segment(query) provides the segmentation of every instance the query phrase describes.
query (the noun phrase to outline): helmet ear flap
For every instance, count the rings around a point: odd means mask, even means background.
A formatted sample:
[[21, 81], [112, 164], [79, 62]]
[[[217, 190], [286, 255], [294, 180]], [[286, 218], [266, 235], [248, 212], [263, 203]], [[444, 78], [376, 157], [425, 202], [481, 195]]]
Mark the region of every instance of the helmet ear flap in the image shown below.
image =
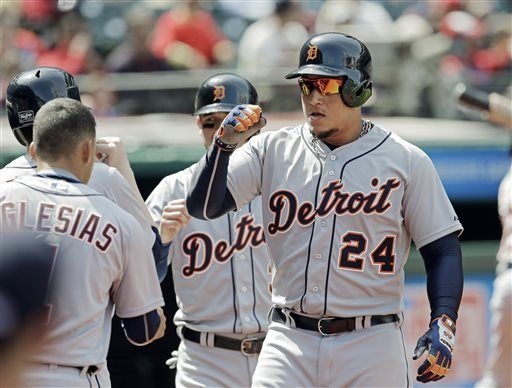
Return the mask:
[[21, 128], [17, 128], [13, 129], [13, 134], [14, 132], [15, 137], [18, 141], [21, 144], [28, 147], [32, 141], [32, 125], [29, 125], [31, 126]]
[[355, 82], [348, 77], [347, 76], [344, 83], [342, 86], [341, 98], [346, 105], [350, 107], [358, 107], [363, 105], [369, 98], [372, 94], [372, 83], [369, 79], [359, 83]]

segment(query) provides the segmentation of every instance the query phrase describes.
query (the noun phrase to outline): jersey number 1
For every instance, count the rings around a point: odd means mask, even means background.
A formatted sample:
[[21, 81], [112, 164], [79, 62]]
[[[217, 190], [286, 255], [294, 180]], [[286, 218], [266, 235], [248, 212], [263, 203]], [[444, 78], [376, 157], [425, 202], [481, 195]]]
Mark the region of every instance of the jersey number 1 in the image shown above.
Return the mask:
[[[347, 232], [342, 238], [342, 246], [339, 252], [338, 268], [347, 270], [364, 271], [365, 257], [362, 255], [367, 251], [368, 240], [363, 234], [355, 232]], [[373, 265], [379, 265], [379, 273], [386, 274], [393, 274], [395, 263], [395, 252], [394, 248], [395, 240], [395, 236], [386, 236], [369, 255]]]

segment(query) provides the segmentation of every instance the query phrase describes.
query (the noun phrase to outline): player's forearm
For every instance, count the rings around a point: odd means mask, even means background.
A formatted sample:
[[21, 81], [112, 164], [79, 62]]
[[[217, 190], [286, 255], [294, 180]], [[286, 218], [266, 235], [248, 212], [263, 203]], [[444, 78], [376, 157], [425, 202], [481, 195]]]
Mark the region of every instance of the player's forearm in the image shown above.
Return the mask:
[[208, 219], [217, 218], [236, 208], [235, 203], [227, 187], [227, 177], [229, 158], [232, 152], [219, 149], [217, 145], [213, 144], [209, 149], [207, 153], [199, 162], [193, 173], [192, 180], [188, 193], [186, 202], [188, 211], [192, 217], [202, 219]]
[[462, 258], [460, 246], [457, 233], [453, 233], [437, 240], [421, 248], [420, 251], [424, 261], [427, 274], [427, 292], [431, 309], [431, 320], [446, 314], [449, 317], [455, 322], [458, 316], [458, 309], [461, 301], [463, 290], [463, 277]]
[[165, 331], [166, 321], [161, 308], [159, 308], [143, 315], [131, 318], [122, 318], [122, 326], [125, 332], [125, 335], [129, 342], [137, 346], [144, 346], [162, 337]]

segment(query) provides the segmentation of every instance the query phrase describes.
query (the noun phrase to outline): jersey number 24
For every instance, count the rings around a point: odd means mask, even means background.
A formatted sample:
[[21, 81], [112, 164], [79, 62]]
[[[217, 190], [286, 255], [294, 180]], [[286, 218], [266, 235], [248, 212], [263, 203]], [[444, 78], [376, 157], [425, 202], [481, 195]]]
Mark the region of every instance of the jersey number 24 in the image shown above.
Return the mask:
[[[367, 250], [368, 240], [363, 234], [355, 232], [347, 232], [342, 238], [342, 245], [339, 252], [338, 264], [338, 268], [348, 270], [363, 271], [366, 259], [363, 255]], [[394, 248], [396, 236], [388, 235], [383, 238], [372, 251], [369, 256], [373, 265], [379, 266], [379, 273], [384, 274], [393, 274], [395, 267], [395, 250]]]

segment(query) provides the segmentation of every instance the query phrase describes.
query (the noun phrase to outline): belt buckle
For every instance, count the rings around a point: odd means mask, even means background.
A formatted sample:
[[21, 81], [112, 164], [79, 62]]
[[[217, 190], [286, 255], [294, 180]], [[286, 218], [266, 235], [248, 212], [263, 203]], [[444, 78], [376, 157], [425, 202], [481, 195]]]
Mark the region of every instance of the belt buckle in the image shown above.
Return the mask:
[[245, 356], [249, 356], [260, 353], [259, 352], [259, 350], [254, 347], [255, 346], [253, 345], [258, 343], [259, 338], [256, 337], [252, 338], [246, 338], [241, 341], [241, 345], [240, 350]]
[[336, 333], [325, 333], [322, 328], [322, 323], [325, 321], [332, 321], [336, 318], [332, 317], [323, 317], [325, 318], [320, 318], [317, 323], [317, 326], [318, 332], [324, 336], [332, 336], [338, 334]]

